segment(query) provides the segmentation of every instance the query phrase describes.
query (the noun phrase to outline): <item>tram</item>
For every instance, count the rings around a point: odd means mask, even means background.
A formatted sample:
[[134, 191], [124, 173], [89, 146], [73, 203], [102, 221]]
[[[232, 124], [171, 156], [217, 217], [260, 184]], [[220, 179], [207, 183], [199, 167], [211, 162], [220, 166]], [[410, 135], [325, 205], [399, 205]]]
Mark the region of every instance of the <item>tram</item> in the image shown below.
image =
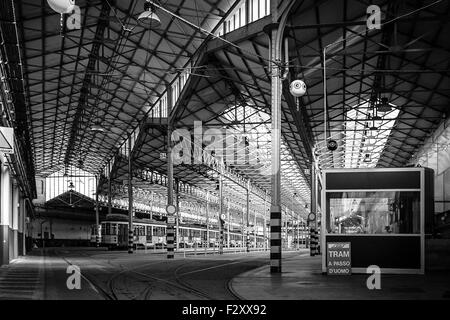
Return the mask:
[[[134, 232], [133, 239], [133, 246], [135, 249], [140, 248], [150, 248], [161, 249], [166, 247], [166, 222], [149, 219], [144, 219], [133, 217]], [[101, 245], [110, 249], [119, 248], [126, 248], [128, 245], [128, 216], [119, 214], [111, 214], [101, 224]], [[179, 224], [179, 239], [174, 239], [179, 242], [179, 248], [217, 247], [219, 244], [219, 229], [209, 228], [209, 243], [207, 243], [207, 229], [205, 225], [195, 224]], [[245, 241], [242, 243], [242, 233], [234, 231], [230, 233], [230, 247], [239, 247], [245, 245]], [[256, 247], [263, 248], [265, 243], [264, 237], [260, 235], [256, 235], [256, 246], [254, 243], [255, 236], [250, 234], [249, 238], [251, 243], [251, 247]], [[228, 242], [228, 232], [224, 230], [224, 247]], [[91, 239], [95, 240], [95, 235]]]

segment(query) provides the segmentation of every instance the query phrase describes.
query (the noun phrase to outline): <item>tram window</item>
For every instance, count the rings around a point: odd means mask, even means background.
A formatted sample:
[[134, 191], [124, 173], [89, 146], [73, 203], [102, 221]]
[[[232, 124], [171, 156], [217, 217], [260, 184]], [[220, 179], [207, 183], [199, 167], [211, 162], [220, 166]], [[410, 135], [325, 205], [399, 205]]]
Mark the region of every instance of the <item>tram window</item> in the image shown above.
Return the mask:
[[112, 225], [111, 223], [111, 230], [110, 232], [112, 232], [109, 234], [113, 235], [117, 235], [117, 224], [113, 223]]
[[136, 227], [135, 225], [134, 232], [135, 236], [143, 236], [145, 235], [145, 231], [144, 226], [138, 225]]
[[159, 236], [160, 237], [165, 235], [165, 228], [163, 227], [154, 227], [154, 234], [152, 235], [157, 236]]
[[347, 192], [327, 193], [327, 211], [330, 213], [327, 216], [327, 228], [329, 233], [348, 234], [416, 234], [420, 233], [420, 192], [386, 191], [380, 191], [378, 192]]

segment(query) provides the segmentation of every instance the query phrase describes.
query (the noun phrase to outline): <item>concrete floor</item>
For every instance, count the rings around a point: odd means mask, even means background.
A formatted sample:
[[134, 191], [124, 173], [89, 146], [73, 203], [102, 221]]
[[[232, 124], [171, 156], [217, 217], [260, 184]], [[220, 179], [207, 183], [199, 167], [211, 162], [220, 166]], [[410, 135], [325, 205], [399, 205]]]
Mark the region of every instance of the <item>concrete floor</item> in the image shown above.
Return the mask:
[[[368, 290], [366, 286], [367, 275], [354, 275], [347, 277], [321, 275], [320, 270], [320, 257], [309, 257], [309, 251], [305, 249], [295, 252], [284, 252], [283, 273], [279, 275], [270, 275], [268, 266], [269, 262], [269, 252], [227, 253], [223, 255], [211, 254], [188, 254], [178, 253], [174, 260], [167, 260], [164, 251], [159, 253], [138, 251], [131, 255], [125, 252], [113, 252], [92, 248], [48, 248], [44, 251], [36, 250], [31, 255], [15, 260], [11, 265], [0, 268], [0, 299], [42, 299], [55, 300], [60, 299], [105, 300], [224, 300], [241, 299], [266, 300], [341, 299], [450, 299], [450, 274], [446, 272], [428, 274], [424, 276], [382, 275], [381, 282], [382, 290]], [[81, 289], [69, 290], [65, 282], [71, 274], [65, 273], [70, 265], [80, 266], [81, 275]]]
[[369, 275], [359, 274], [348, 276], [331, 276], [323, 275], [321, 271], [321, 257], [297, 257], [284, 260], [282, 275], [271, 275], [267, 266], [244, 273], [233, 279], [231, 284], [235, 291], [239, 293], [240, 299], [273, 300], [314, 300], [318, 299], [345, 300], [362, 299], [366, 300], [381, 299], [385, 300], [410, 299], [416, 300], [427, 299], [450, 299], [450, 271], [431, 272], [424, 275], [403, 275], [381, 274], [381, 290], [369, 290], [366, 283]]
[[[91, 300], [95, 299], [120, 300], [145, 300], [149, 299], [182, 300], [236, 299], [236, 295], [229, 286], [230, 281], [236, 276], [243, 272], [268, 264], [268, 252], [252, 252], [248, 253], [235, 251], [222, 255], [200, 252], [177, 253], [174, 260], [167, 260], [165, 250], [155, 251], [148, 251], [140, 250], [131, 255], [123, 251], [107, 251], [102, 249], [88, 248], [48, 248], [44, 251], [37, 249], [29, 255], [16, 260], [11, 265], [0, 268], [0, 299], [47, 299], [51, 300], [62, 299], [70, 300], [74, 299]], [[69, 290], [66, 284], [67, 279], [71, 274], [65, 273], [70, 265], [80, 266], [81, 276], [81, 289]], [[11, 277], [18, 272], [25, 272], [31, 276], [28, 283], [16, 277]], [[295, 255], [299, 252], [292, 252], [287, 255]]]

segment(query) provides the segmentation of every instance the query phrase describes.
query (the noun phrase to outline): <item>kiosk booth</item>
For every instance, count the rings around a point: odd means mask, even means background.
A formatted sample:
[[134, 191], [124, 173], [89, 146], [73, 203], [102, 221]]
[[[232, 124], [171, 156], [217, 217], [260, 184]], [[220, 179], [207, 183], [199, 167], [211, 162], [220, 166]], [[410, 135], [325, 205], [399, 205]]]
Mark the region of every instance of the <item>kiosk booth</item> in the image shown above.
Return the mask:
[[434, 210], [434, 181], [433, 170], [419, 167], [409, 168], [333, 169], [323, 170], [322, 209], [322, 217], [321, 221], [322, 229], [321, 239], [324, 250], [322, 256], [322, 272], [327, 272], [327, 248], [335, 243], [350, 243], [351, 249], [351, 273], [366, 273], [367, 267], [374, 265], [378, 266], [382, 273], [410, 273], [423, 274], [425, 267], [425, 233], [431, 233]]

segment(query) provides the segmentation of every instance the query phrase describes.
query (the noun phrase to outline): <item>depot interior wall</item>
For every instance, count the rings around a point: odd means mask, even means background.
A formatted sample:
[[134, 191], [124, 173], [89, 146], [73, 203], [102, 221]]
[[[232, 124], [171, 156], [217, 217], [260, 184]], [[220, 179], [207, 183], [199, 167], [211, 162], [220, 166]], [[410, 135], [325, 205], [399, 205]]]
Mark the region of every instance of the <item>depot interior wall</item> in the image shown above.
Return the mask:
[[416, 157], [415, 164], [419, 164], [423, 167], [433, 168], [435, 176], [434, 178], [435, 184], [435, 214], [450, 210], [450, 119], [448, 119], [443, 122], [433, 135], [420, 150]]
[[[36, 219], [32, 221], [32, 235], [34, 239], [41, 239], [41, 232], [43, 233], [42, 238], [48, 237], [48, 239], [65, 240], [90, 240], [91, 227], [93, 224], [93, 222], [89, 221], [66, 219], [53, 218]], [[42, 224], [42, 230], [41, 227], [41, 222]]]
[[0, 154], [0, 265], [8, 264], [19, 256], [25, 254], [24, 245], [25, 241], [23, 232], [25, 223], [24, 219], [25, 211], [21, 206], [21, 201], [22, 195], [12, 176], [5, 157]]
[[42, 204], [46, 202], [46, 182], [45, 177], [36, 176], [35, 178], [36, 186], [36, 199], [33, 199], [33, 203], [36, 204]]

